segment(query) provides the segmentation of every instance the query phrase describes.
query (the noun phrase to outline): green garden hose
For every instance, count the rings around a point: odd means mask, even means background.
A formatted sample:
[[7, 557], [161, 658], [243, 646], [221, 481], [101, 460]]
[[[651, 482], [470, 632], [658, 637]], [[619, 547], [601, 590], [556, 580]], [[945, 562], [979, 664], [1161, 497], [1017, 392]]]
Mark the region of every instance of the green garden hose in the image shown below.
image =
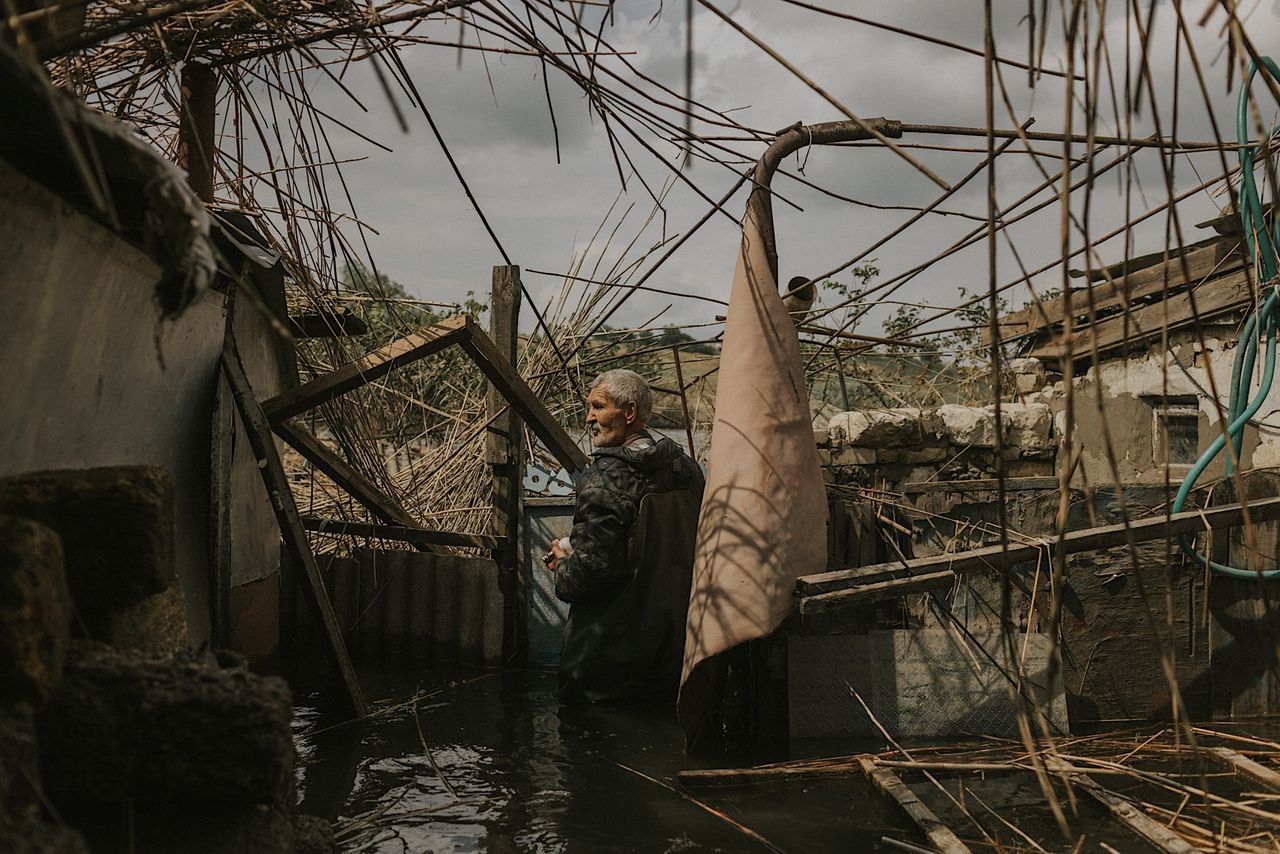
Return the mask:
[[[1229, 392], [1228, 427], [1197, 460], [1181, 484], [1172, 506], [1172, 513], [1180, 512], [1197, 480], [1208, 466], [1225, 449], [1226, 437], [1230, 437], [1234, 452], [1224, 461], [1227, 475], [1233, 470], [1232, 459], [1240, 459], [1245, 426], [1261, 407], [1271, 388], [1274, 378], [1277, 353], [1278, 306], [1280, 302], [1280, 288], [1277, 284], [1277, 248], [1280, 244], [1280, 228], [1270, 232], [1265, 223], [1262, 204], [1254, 173], [1254, 163], [1258, 148], [1246, 144], [1248, 137], [1248, 96], [1250, 84], [1258, 69], [1252, 61], [1239, 94], [1237, 112], [1237, 135], [1241, 173], [1239, 207], [1247, 257], [1255, 266], [1260, 281], [1271, 290], [1260, 307], [1247, 318], [1237, 343]], [[1194, 550], [1187, 537], [1181, 536], [1180, 541], [1183, 551], [1201, 564], [1222, 575], [1246, 579], [1280, 579], [1280, 569], [1248, 570], [1216, 562]], [[1250, 399], [1250, 391], [1256, 371], [1259, 339], [1267, 341], [1264, 368], [1257, 393]], [[1268, 57], [1262, 57], [1267, 74], [1280, 82], [1280, 68]]]

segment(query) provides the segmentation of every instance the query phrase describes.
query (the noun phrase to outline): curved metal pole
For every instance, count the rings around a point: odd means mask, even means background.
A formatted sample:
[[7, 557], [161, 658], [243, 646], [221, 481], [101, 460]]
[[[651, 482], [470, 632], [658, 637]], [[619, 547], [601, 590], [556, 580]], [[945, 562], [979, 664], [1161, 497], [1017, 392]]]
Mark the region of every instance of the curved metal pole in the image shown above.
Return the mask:
[[861, 124], [846, 120], [808, 125], [798, 123], [780, 131], [758, 161], [753, 174], [754, 188], [747, 202], [747, 216], [756, 218], [763, 241], [771, 272], [778, 283], [778, 259], [773, 221], [770, 184], [773, 176], [785, 157], [809, 145], [828, 145], [874, 138], [872, 130], [888, 138], [902, 138], [902, 122], [883, 118], [863, 119]]

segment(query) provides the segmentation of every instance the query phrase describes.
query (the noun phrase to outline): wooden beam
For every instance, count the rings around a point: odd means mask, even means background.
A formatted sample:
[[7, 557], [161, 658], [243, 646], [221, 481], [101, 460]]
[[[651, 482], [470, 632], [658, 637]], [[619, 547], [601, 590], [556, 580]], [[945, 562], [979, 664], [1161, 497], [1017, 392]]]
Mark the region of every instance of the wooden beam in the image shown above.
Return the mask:
[[198, 198], [207, 203], [213, 202], [216, 153], [216, 138], [215, 134], [218, 79], [217, 74], [210, 66], [190, 60], [184, 64], [180, 73], [181, 119], [179, 127], [178, 164], [187, 171], [188, 183]]
[[307, 599], [325, 633], [327, 654], [343, 681], [352, 709], [361, 718], [367, 713], [367, 705], [339, 626], [295, 504], [291, 489], [274, 442], [270, 424], [248, 381], [232, 338], [228, 335], [221, 358], [222, 373], [226, 378], [256, 459], [286, 548], [303, 571]]
[[[1245, 263], [1237, 242], [1218, 239], [1210, 245], [1188, 251], [1185, 256], [1187, 276], [1183, 274], [1183, 259], [1175, 256], [1164, 262], [1136, 271], [1109, 284], [1092, 287], [1095, 312], [1105, 314], [1138, 302], [1192, 286], [1205, 285], [1211, 276], [1215, 278], [1241, 272]], [[1066, 318], [1066, 300], [1061, 296], [1000, 317], [1001, 337], [1021, 335], [1059, 324]], [[1087, 320], [1090, 311], [1088, 291], [1082, 289], [1071, 291], [1071, 312], [1077, 318]], [[989, 344], [989, 331], [983, 330], [982, 343]], [[1098, 317], [1099, 323], [1109, 318]]]
[[1224, 747], [1204, 748], [1206, 755], [1231, 769], [1238, 775], [1246, 778], [1254, 784], [1275, 792], [1280, 792], [1280, 773], [1276, 770], [1265, 766], [1229, 748]]
[[461, 345], [489, 380], [520, 415], [539, 439], [565, 469], [571, 473], [581, 470], [588, 462], [587, 456], [569, 436], [510, 364], [506, 360], [494, 342], [481, 329], [471, 326], [467, 337], [461, 341]]
[[288, 316], [288, 327], [294, 338], [312, 338], [358, 336], [366, 334], [368, 330], [367, 323], [348, 308], [343, 307], [337, 310], [323, 310], [313, 313]]
[[801, 614], [813, 613], [950, 585], [962, 573], [987, 568], [997, 568], [1033, 560], [1042, 555], [1052, 555], [1060, 548], [1069, 553], [1102, 549], [1169, 536], [1192, 533], [1205, 528], [1214, 529], [1241, 525], [1246, 515], [1255, 523], [1280, 518], [1280, 497], [1251, 502], [1247, 505], [1233, 504], [1131, 521], [1129, 525], [1117, 524], [1068, 532], [1061, 542], [1046, 539], [1038, 543], [988, 547], [964, 552], [832, 571], [800, 577], [796, 584]]
[[901, 780], [896, 774], [886, 768], [878, 767], [872, 757], [859, 758], [859, 765], [868, 779], [877, 790], [894, 801], [899, 807], [927, 837], [931, 845], [942, 854], [969, 854], [970, 850]]
[[384, 492], [370, 480], [322, 443], [317, 437], [293, 421], [283, 421], [273, 425], [272, 429], [301, 455], [381, 520], [389, 524], [413, 528], [418, 527], [418, 522], [391, 497]]
[[1167, 854], [1193, 854], [1197, 850], [1178, 834], [1140, 810], [1129, 801], [1106, 789], [1083, 773], [1052, 757], [1046, 756], [1045, 761], [1049, 770], [1063, 775], [1136, 835]]
[[[1076, 360], [1089, 359], [1093, 354], [1093, 339], [1097, 339], [1097, 349], [1102, 353], [1136, 344], [1160, 335], [1166, 326], [1172, 330], [1193, 324], [1197, 320], [1208, 321], [1227, 313], [1243, 310], [1252, 303], [1246, 271], [1241, 270], [1213, 280], [1195, 289], [1196, 313], [1191, 310], [1191, 296], [1185, 291], [1149, 305], [1130, 307], [1118, 314], [1111, 315], [1072, 334], [1070, 350]], [[1048, 361], [1059, 361], [1067, 355], [1067, 342], [1060, 337], [1034, 348], [1029, 355]]]
[[[489, 466], [492, 510], [489, 530], [504, 543], [502, 547], [494, 550], [492, 556], [499, 569], [499, 588], [503, 597], [503, 660], [512, 660], [520, 655], [522, 642], [525, 637], [524, 581], [519, 570], [518, 544], [524, 463], [524, 431], [520, 417], [507, 401], [498, 387], [490, 381], [486, 394], [486, 413], [492, 421], [485, 435], [485, 459]], [[492, 339], [505, 364], [513, 367], [517, 364], [518, 327], [522, 290], [519, 266], [493, 266], [491, 278], [490, 327]]]
[[[909, 482], [902, 485], [901, 489], [906, 494], [945, 493], [960, 493], [990, 491], [997, 491], [999, 487], [999, 480], [991, 478], [957, 481], [943, 481]], [[1005, 478], [1004, 485], [1006, 491], [1024, 490], [1055, 489], [1059, 488], [1059, 482], [1056, 477], [1046, 476], [1030, 476], [1024, 477]]]
[[466, 315], [460, 315], [437, 324], [426, 327], [377, 349], [363, 357], [268, 400], [262, 406], [272, 423], [277, 423], [309, 410], [338, 396], [384, 376], [396, 368], [412, 363], [465, 340], [472, 328], [472, 320]]
[[493, 550], [505, 547], [507, 540], [503, 537], [433, 530], [414, 526], [384, 525], [328, 519], [304, 515], [301, 519], [303, 529], [320, 533], [385, 539], [421, 545], [439, 545]]

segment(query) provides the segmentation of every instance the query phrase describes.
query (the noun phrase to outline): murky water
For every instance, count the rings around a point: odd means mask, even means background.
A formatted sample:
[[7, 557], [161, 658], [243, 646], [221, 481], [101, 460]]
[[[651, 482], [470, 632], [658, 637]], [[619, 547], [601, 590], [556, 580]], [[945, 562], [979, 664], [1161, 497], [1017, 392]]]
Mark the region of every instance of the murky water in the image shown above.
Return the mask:
[[[421, 691], [432, 695], [399, 708], [356, 725], [339, 723], [313, 704], [297, 709], [300, 810], [330, 818], [364, 816], [341, 841], [345, 850], [377, 852], [600, 852], [767, 851], [769, 846], [674, 790], [676, 771], [700, 765], [682, 755], [680, 732], [669, 709], [641, 706], [561, 707], [555, 698], [556, 674], [538, 670], [469, 671], [437, 667], [411, 672], [362, 672], [369, 694], [391, 704]], [[787, 852], [892, 850], [878, 843], [884, 835], [921, 845], [913, 828], [858, 777], [843, 780], [804, 781], [698, 792], [697, 798]], [[723, 758], [700, 767], [735, 764]]]

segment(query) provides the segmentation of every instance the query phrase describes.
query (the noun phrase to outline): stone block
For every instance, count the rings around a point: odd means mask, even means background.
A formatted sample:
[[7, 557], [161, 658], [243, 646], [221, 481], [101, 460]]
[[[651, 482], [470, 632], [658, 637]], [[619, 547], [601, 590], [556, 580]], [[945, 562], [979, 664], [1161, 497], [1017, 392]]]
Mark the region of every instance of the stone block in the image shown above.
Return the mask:
[[944, 437], [952, 444], [961, 447], [994, 448], [996, 438], [994, 413], [984, 408], [945, 404], [936, 410], [937, 416], [941, 419]]
[[32, 520], [0, 515], [0, 697], [42, 704], [52, 695], [61, 677], [70, 632], [72, 608], [63, 567], [63, 552], [58, 536], [49, 528]]
[[157, 661], [89, 642], [74, 642], [59, 692], [37, 718], [45, 789], [56, 798], [88, 803], [112, 803], [181, 800], [189, 802], [287, 804], [293, 781], [294, 755], [290, 726], [292, 707], [289, 689], [281, 679], [258, 677], [245, 670], [210, 667], [192, 655]]
[[278, 805], [208, 803], [176, 797], [161, 801], [142, 801], [129, 804], [67, 803], [63, 813], [67, 820], [83, 831], [94, 851], [128, 852], [144, 854], [294, 854], [297, 850], [294, 820], [286, 808]]
[[329, 822], [320, 817], [303, 815], [297, 815], [294, 822], [295, 832], [295, 854], [338, 854], [338, 847], [334, 837], [334, 831]]
[[61, 539], [67, 580], [79, 615], [91, 631], [99, 627], [105, 613], [166, 590], [174, 581], [174, 488], [167, 470], [157, 466], [131, 466], [76, 470], [45, 471], [0, 479], [0, 513], [30, 518], [52, 528]]
[[97, 638], [116, 648], [135, 651], [151, 657], [165, 657], [175, 655], [189, 648], [188, 640], [185, 599], [177, 584], [167, 590], [118, 609], [106, 615], [104, 627]]
[[868, 448], [844, 446], [830, 452], [833, 465], [842, 466], [855, 466], [874, 465], [877, 461], [877, 451]]
[[1024, 452], [1035, 452], [1053, 449], [1052, 425], [1053, 421], [1049, 406], [1043, 403], [1007, 403], [1002, 405], [1002, 422], [1006, 447], [1015, 447]]
[[914, 465], [941, 462], [949, 458], [954, 453], [949, 448], [939, 447], [919, 447], [917, 448], [905, 448], [885, 449], [879, 452], [879, 461], [889, 463], [904, 463]]
[[1032, 388], [1037, 389], [1043, 386], [1046, 380], [1046, 371], [1044, 365], [1039, 359], [1032, 357], [1020, 357], [1009, 360], [1008, 367], [1011, 373], [1017, 378], [1020, 390], [1023, 378], [1027, 379]]
[[853, 445], [878, 448], [910, 446], [922, 442], [921, 411], [915, 407], [883, 410], [863, 410], [835, 414], [828, 422], [828, 431], [832, 441]]
[[830, 443], [830, 433], [828, 429], [824, 428], [814, 430], [815, 438], [815, 445], [820, 448], [828, 447]]

